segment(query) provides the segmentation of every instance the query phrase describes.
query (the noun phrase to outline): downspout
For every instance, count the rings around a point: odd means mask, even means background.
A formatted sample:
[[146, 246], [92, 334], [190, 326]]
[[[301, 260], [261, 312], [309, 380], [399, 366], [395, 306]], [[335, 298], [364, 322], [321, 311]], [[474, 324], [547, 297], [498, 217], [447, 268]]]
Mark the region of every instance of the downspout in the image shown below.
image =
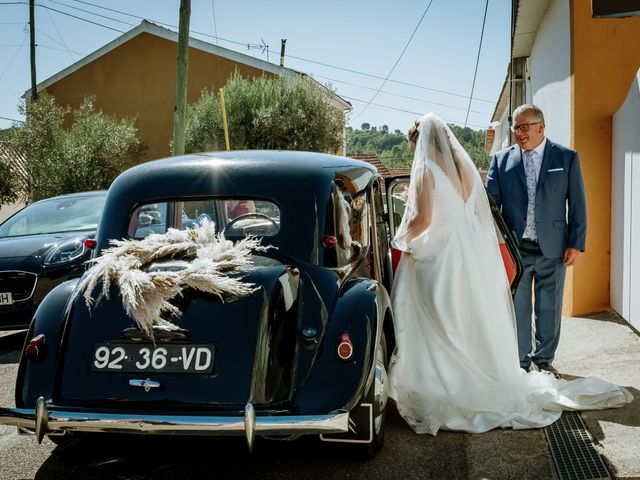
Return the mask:
[[514, 142], [514, 138], [510, 128], [512, 125], [513, 100], [514, 70], [513, 59], [514, 61], [513, 55], [515, 27], [516, 18], [519, 4], [519, 0], [512, 0], [511, 25], [511, 46], [510, 50], [509, 89], [509, 109], [507, 118], [508, 120], [509, 143], [511, 146]]

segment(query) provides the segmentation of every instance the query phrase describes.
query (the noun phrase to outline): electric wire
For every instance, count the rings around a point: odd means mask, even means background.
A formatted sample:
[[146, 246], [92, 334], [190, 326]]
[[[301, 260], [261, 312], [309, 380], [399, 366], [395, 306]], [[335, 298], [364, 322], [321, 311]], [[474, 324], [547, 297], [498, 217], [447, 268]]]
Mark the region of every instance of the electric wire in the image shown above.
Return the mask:
[[[383, 90], [380, 93], [391, 96], [422, 102], [430, 104], [449, 108], [463, 111], [467, 111], [467, 107], [459, 107], [449, 104], [445, 104], [425, 99], [395, 93]], [[323, 79], [355, 87], [374, 91], [378, 89], [354, 83], [344, 81], [321, 75], [315, 74], [314, 77]], [[492, 112], [485, 112], [472, 110], [470, 112], [485, 115], [491, 115]]]
[[[468, 99], [494, 104], [495, 102], [486, 99], [474, 98], [464, 95], [414, 84], [391, 79], [387, 77], [383, 77], [333, 65], [315, 61], [291, 55], [287, 57], [303, 61], [357, 74], [373, 78], [381, 79], [393, 83], [409, 86], [421, 89]], [[48, 10], [115, 31], [121, 33], [125, 33], [124, 31], [78, 16], [44, 5], [38, 4], [36, 5]], [[85, 4], [135, 18], [146, 20], [141, 17], [121, 11], [79, 0], [72, 0], [72, 1]], [[48, 0], [64, 6], [78, 10], [131, 26], [136, 26], [126, 22], [84, 10], [53, 0]], [[192, 33], [240, 45], [247, 45], [244, 43], [231, 40], [202, 32], [192, 31]], [[380, 104], [375, 104], [371, 101], [371, 105], [379, 107], [412, 114], [421, 115], [421, 113]], [[176, 26], [162, 22], [151, 21], [160, 25], [164, 25], [173, 28], [177, 28]], [[446, 106], [459, 109], [459, 107], [433, 102], [428, 102], [435, 105]], [[364, 100], [340, 95], [358, 102], [369, 103]], [[380, 89], [378, 93], [383, 93], [393, 95], [397, 95]], [[473, 124], [467, 124], [480, 128], [485, 128], [484, 126]], [[10, 2], [13, 4], [26, 4], [26, 2]], [[431, 0], [424, 13], [428, 10], [433, 0]], [[484, 112], [472, 111], [470, 112], [481, 114], [485, 114]], [[55, 47], [45, 46], [41, 47], [55, 49]], [[407, 97], [416, 100], [421, 100], [414, 97]], [[358, 85], [362, 88], [371, 88]], [[411, 37], [406, 46], [411, 42]], [[344, 83], [349, 83], [347, 82], [338, 81]]]
[[[67, 52], [75, 54], [78, 56], [85, 56], [85, 54], [68, 48], [68, 47], [65, 43], [61, 42], [51, 35], [45, 32], [41, 29], [39, 29], [37, 34], [41, 34], [53, 41], [59, 45], [63, 46]], [[38, 46], [42, 46], [44, 45], [38, 44]], [[73, 56], [72, 59], [73, 61]]]
[[47, 0], [52, 3], [74, 9], [92, 15], [119, 23], [129, 26], [135, 27], [137, 25], [127, 22], [111, 17], [97, 13], [77, 7], [74, 7], [56, 0]]
[[[71, 60], [74, 60], [72, 53], [68, 46], [65, 42], [63, 37], [59, 30], [55, 21], [49, 10], [46, 10], [47, 14], [51, 21], [60, 39], [61, 43], [66, 49], [68, 53]], [[39, 32], [44, 34], [46, 36], [55, 41], [57, 41], [52, 37], [45, 33], [40, 30]]]
[[[287, 58], [291, 58], [297, 60], [342, 71], [380, 80], [384, 80], [386, 78], [381, 76], [334, 65], [289, 54], [287, 54]], [[71, 1], [116, 13], [140, 20], [147, 20], [161, 26], [177, 29], [178, 27], [175, 25], [143, 17], [82, 0], [71, 0]], [[428, 87], [411, 83], [387, 78], [388, 82], [448, 95], [468, 99], [468, 95]], [[247, 43], [229, 39], [194, 30], [190, 30], [192, 34], [199, 35], [221, 41], [237, 45], [246, 46]], [[474, 98], [473, 100], [488, 103], [494, 106], [496, 101], [482, 98]], [[265, 50], [269, 53], [279, 56], [280, 52], [269, 50]], [[67, 4], [63, 4], [70, 8], [77, 8]], [[57, 3], [62, 5], [62, 1]]]
[[377, 96], [380, 92], [404, 55], [406, 51], [414, 37], [418, 29], [430, 8], [434, 0], [430, 0], [420, 19], [416, 25], [410, 37], [406, 43], [402, 51], [391, 69], [376, 92], [374, 94], [369, 101], [356, 116], [353, 120], [354, 121], [362, 115]]
[[15, 59], [19, 53], [22, 49], [26, 42], [27, 36], [28, 34], [25, 30], [24, 35], [21, 44], [17, 45], [18, 48], [16, 50], [3, 71], [0, 74], [0, 79], [2, 79], [13, 63]]
[[465, 121], [465, 127], [466, 127], [468, 119], [474, 92], [477, 75], [480, 57], [483, 40], [484, 31], [486, 22], [489, 0], [486, 0], [483, 20], [478, 50], [473, 79], [470, 97], [466, 116]]
[[48, 9], [57, 13], [64, 15], [83, 21], [90, 23], [97, 26], [100, 26], [107, 29], [118, 32], [122, 34], [126, 33], [126, 32], [106, 25], [95, 22], [85, 18], [79, 17], [75, 15], [65, 12], [56, 9], [45, 5], [37, 4], [38, 7]]
[[[371, 103], [372, 106], [380, 107], [405, 113], [408, 113], [420, 116], [424, 114], [424, 112], [418, 112], [399, 108], [387, 105], [375, 103]], [[359, 102], [366, 103], [366, 100], [360, 99], [354, 97], [343, 95], [342, 97], [347, 99]], [[456, 124], [458, 125], [462, 123], [461, 121], [456, 121], [448, 119], [444, 119], [446, 122]], [[468, 125], [477, 127], [481, 129], [485, 129], [487, 127], [476, 124], [469, 123]]]

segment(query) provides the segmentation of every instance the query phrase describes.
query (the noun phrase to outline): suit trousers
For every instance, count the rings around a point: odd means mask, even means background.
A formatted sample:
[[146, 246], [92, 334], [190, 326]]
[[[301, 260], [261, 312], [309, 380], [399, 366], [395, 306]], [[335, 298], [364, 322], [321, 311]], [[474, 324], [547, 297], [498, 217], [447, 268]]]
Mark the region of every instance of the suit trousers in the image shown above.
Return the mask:
[[[553, 361], [560, 337], [563, 293], [566, 270], [562, 257], [556, 258], [548, 258], [544, 256], [537, 242], [533, 242], [523, 239], [519, 247], [524, 262], [524, 273], [516, 291], [514, 302], [517, 324], [519, 354], [521, 367], [528, 369], [532, 361], [536, 364], [549, 363]], [[532, 340], [532, 324], [535, 324], [535, 344]], [[532, 285], [534, 291], [535, 299], [532, 303]], [[534, 314], [532, 322], [532, 309]]]

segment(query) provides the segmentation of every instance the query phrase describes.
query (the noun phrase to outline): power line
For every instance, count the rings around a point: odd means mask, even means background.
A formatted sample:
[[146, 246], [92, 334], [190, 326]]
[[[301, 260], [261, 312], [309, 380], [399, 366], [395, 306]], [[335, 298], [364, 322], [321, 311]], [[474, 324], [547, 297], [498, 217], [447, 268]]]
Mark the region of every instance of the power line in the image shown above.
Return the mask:
[[[359, 75], [380, 80], [384, 80], [386, 78], [381, 76], [334, 65], [293, 55], [288, 54], [287, 57], [297, 60]], [[72, 0], [72, 1], [97, 8], [116, 13], [140, 20], [148, 20], [159, 25], [175, 29], [179, 28], [177, 26], [163, 22], [139, 16], [93, 3], [82, 0]], [[467, 95], [457, 93], [401, 81], [388, 78], [386, 82], [394, 83], [424, 90], [453, 96], [461, 98], [468, 99]], [[190, 33], [237, 45], [246, 46], [247, 42], [242, 42], [221, 37], [202, 32], [191, 30]], [[490, 100], [482, 98], [474, 98], [473, 100], [495, 105], [495, 100]], [[279, 52], [267, 50], [267, 53], [271, 53], [279, 56]], [[71, 8], [76, 8], [69, 5], [65, 5]]]
[[[43, 5], [37, 5], [46, 9], [83, 21], [121, 33], [125, 32], [109, 26], [81, 17]], [[317, 64], [374, 78], [384, 79], [378, 76], [315, 61], [289, 55], [289, 57]], [[431, 88], [391, 79], [387, 79], [389, 82], [396, 83], [455, 96], [465, 98], [470, 98], [468, 96]], [[77, 2], [86, 4], [136, 18], [143, 19], [143, 17], [139, 17], [134, 15], [79, 0], [72, 0]], [[422, 113], [402, 109], [385, 105], [371, 103], [371, 105], [407, 113], [418, 115], [422, 115]], [[245, 43], [233, 41], [201, 32], [192, 31], [192, 33], [214, 38], [224, 41], [245, 46]], [[176, 28], [175, 26], [161, 22], [150, 20], [157, 24], [168, 26], [172, 28]], [[345, 96], [343, 97], [360, 102], [367, 103], [367, 101], [351, 97]], [[494, 103], [494, 102], [482, 99], [473, 99], [489, 103]], [[77, 8], [59, 2], [55, 2], [70, 8]], [[484, 128], [484, 126], [473, 124], [468, 124], [480, 128]], [[122, 23], [127, 23], [112, 18], [102, 16]], [[43, 46], [45, 48], [51, 48], [55, 49], [55, 47]], [[473, 113], [486, 114], [483, 112], [475, 112]], [[15, 2], [25, 4], [27, 2]], [[380, 93], [388, 93], [381, 90]], [[432, 0], [429, 5], [434, 1]], [[133, 26], [135, 25], [127, 24]]]
[[[422, 98], [413, 97], [405, 95], [394, 93], [387, 91], [383, 90], [379, 93], [382, 93], [388, 95], [411, 100], [454, 109], [464, 111], [468, 110], [463, 107], [458, 107], [453, 105], [440, 103], [429, 100]], [[373, 91], [378, 89], [371, 87], [335, 79], [328, 77], [320, 75], [315, 74], [314, 77], [318, 78], [322, 78], [330, 81]], [[485, 115], [491, 115], [492, 112], [484, 112], [471, 110], [470, 112]]]
[[474, 73], [471, 92], [469, 99], [469, 103], [465, 120], [465, 127], [466, 127], [468, 119], [474, 92], [477, 75], [478, 68], [480, 56], [483, 40], [484, 31], [486, 22], [487, 13], [489, 0], [486, 0], [483, 20], [480, 39]]
[[[79, 56], [85, 56], [86, 54], [78, 51], [69, 49], [67, 45], [66, 44], [61, 42], [51, 35], [45, 32], [41, 29], [37, 31], [39, 32], [38, 33], [43, 35], [59, 45], [65, 47], [65, 51], [75, 54]], [[42, 46], [44, 45], [39, 44], [36, 46]]]
[[61, 11], [51, 7], [39, 4], [37, 5], [42, 8], [48, 9], [57, 13], [64, 15], [83, 21], [114, 31], [121, 33], [125, 33], [124, 31], [95, 22], [66, 12]]
[[4, 78], [3, 77], [9, 69], [12, 64], [26, 42], [27, 35], [26, 31], [23, 36], [23, 39], [21, 44], [17, 45], [18, 48], [17, 48], [12, 57], [9, 61], [7, 65], [0, 75], [0, 79]]
[[374, 94], [369, 101], [354, 119], [354, 121], [364, 112], [377, 96], [380, 92], [399, 63], [411, 42], [423, 20], [431, 6], [434, 0], [430, 0], [420, 19], [416, 25], [410, 37], [406, 43], [402, 51], [391, 69], [376, 92]]
[[[372, 106], [375, 106], [405, 113], [414, 114], [412, 115], [422, 116], [425, 112], [417, 112], [403, 109], [387, 105], [379, 104], [375, 103], [371, 103]], [[360, 102], [365, 103], [368, 101], [348, 96], [343, 96], [343, 98]], [[463, 122], [461, 122], [447, 119], [443, 119], [448, 123], [459, 124]], [[483, 129], [487, 127], [476, 124], [469, 123], [468, 125]]]
[[136, 25], [111, 17], [97, 13], [77, 7], [71, 6], [67, 4], [54, 0], [49, 0], [49, 2], [63, 6], [86, 13], [102, 18], [126, 25], [135, 27]]
[[19, 122], [20, 123], [24, 123], [24, 121], [12, 118], [1, 116], [0, 115], [0, 119], [11, 121]]
[[[49, 10], [47, 10], [47, 14], [51, 21], [58, 35], [59, 36], [63, 46], [65, 47], [70, 57], [72, 61], [73, 59], [73, 55], [72, 57], [71, 51], [68, 46], [65, 42], [60, 32], [54, 19]], [[40, 30], [40, 33], [42, 33], [46, 36], [47, 36], [54, 41], [58, 42], [53, 37]]]

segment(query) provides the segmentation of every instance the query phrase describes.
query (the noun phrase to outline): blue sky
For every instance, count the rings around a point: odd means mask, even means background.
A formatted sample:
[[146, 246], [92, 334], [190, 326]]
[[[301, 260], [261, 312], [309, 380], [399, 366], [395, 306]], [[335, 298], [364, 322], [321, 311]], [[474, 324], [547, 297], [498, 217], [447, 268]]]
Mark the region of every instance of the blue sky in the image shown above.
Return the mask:
[[[267, 53], [257, 49], [248, 49], [246, 44], [268, 44], [268, 60], [278, 64], [281, 39], [287, 38], [285, 66], [307, 73], [323, 83], [331, 83], [338, 93], [354, 105], [349, 124], [358, 128], [363, 122], [405, 131], [418, 114], [433, 111], [449, 122], [464, 126], [471, 91], [486, 0], [434, 0], [400, 61], [377, 97], [365, 108], [399, 57], [430, 0], [403, 0], [395, 2], [376, 0], [326, 0], [310, 2], [287, 0], [192, 0], [191, 35], [214, 44], [215, 39], [197, 35], [194, 31], [217, 35], [221, 46], [267, 60]], [[140, 22], [139, 17], [174, 26], [178, 25], [179, 0], [36, 0], [37, 81], [41, 82], [117, 37]], [[509, 60], [511, 0], [489, 0], [489, 4], [475, 88], [467, 124], [473, 128], [486, 128], [504, 80]], [[0, 117], [21, 119], [17, 110], [21, 95], [30, 87], [28, 8], [27, 2], [0, 0]], [[0, 129], [10, 126], [12, 121], [0, 118]]]

